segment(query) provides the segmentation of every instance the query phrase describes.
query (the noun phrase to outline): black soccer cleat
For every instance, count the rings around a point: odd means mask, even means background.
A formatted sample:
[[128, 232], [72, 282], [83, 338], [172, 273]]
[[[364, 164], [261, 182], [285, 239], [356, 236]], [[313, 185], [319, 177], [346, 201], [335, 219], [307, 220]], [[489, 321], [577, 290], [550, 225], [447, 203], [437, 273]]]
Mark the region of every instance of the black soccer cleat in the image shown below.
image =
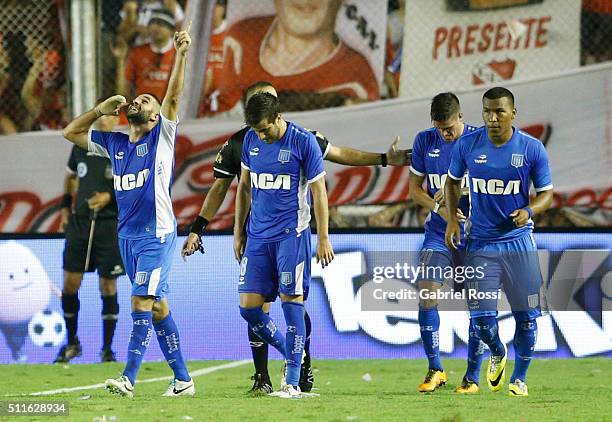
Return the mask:
[[71, 360], [76, 357], [80, 357], [82, 354], [82, 347], [77, 337], [76, 339], [76, 343], [72, 344], [67, 344], [62, 347], [53, 363], [67, 363]]
[[250, 377], [255, 381], [249, 393], [254, 396], [266, 395], [273, 392], [273, 388], [268, 374], [258, 374], [257, 373]]
[[101, 350], [99, 355], [102, 363], [109, 362], [117, 362], [116, 357], [114, 352], [109, 348], [105, 348]]

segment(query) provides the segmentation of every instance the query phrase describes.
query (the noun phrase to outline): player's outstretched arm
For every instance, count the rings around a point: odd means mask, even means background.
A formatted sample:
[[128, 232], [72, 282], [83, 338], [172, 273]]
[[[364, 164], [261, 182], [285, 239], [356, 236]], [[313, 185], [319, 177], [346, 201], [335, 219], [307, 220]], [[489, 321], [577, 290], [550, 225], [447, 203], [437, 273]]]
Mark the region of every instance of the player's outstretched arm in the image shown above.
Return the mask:
[[125, 97], [120, 95], [116, 95], [108, 98], [94, 108], [80, 115], [73, 120], [63, 129], [63, 137], [72, 142], [83, 149], [88, 150], [88, 131], [97, 118], [103, 115], [118, 115], [120, 109], [127, 104]]
[[251, 200], [251, 190], [250, 171], [242, 167], [241, 174], [236, 196], [235, 214], [234, 233], [234, 247], [235, 257], [239, 262], [243, 255], [246, 242], [246, 237], [244, 231], [245, 222], [250, 208]]
[[329, 240], [329, 235], [328, 226], [329, 218], [328, 201], [324, 177], [321, 177], [310, 185], [312, 190], [313, 204], [317, 227], [318, 241], [316, 251], [317, 262], [321, 263], [322, 267], [326, 267], [334, 258], [334, 252], [331, 244]]
[[191, 39], [189, 34], [191, 21], [184, 31], [175, 32], [174, 37], [174, 44], [176, 51], [175, 60], [165, 96], [162, 102], [161, 109], [161, 114], [169, 120], [176, 121], [178, 112], [180, 97], [183, 90], [187, 55], [189, 49], [191, 44]]
[[528, 207], [520, 209], [514, 210], [510, 215], [517, 227], [521, 227], [525, 225], [533, 215], [539, 214], [547, 210], [552, 205], [553, 199], [553, 189], [538, 192], [533, 200], [529, 203]]
[[183, 260], [201, 248], [201, 238], [205, 229], [209, 222], [213, 219], [223, 202], [234, 178], [223, 178], [221, 179], [216, 179], [204, 200], [199, 214], [195, 221], [191, 225], [189, 234], [183, 246], [182, 252]]
[[448, 217], [445, 238], [446, 246], [452, 249], [457, 249], [457, 245], [460, 245], [460, 238], [461, 238], [459, 226], [459, 220], [457, 216], [458, 204], [461, 193], [461, 179], [457, 180], [449, 175], [446, 180], [444, 189], [444, 193]]
[[411, 150], [406, 150], [396, 149], [400, 139], [397, 136], [387, 152], [382, 154], [363, 151], [347, 147], [331, 145], [330, 149], [324, 159], [338, 164], [352, 166], [390, 165], [395, 166], [405, 166], [411, 164], [409, 159]]

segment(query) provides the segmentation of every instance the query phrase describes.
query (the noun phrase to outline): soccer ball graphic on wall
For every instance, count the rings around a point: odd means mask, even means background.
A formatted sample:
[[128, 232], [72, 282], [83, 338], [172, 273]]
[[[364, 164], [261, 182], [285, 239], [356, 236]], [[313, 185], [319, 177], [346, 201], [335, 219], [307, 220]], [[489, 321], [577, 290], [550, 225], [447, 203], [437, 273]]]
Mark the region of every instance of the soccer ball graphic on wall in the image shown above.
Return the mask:
[[63, 317], [57, 312], [47, 310], [35, 314], [29, 323], [28, 328], [29, 335], [33, 343], [38, 346], [45, 347], [54, 347], [60, 345], [64, 339], [65, 333], [65, 325]]
[[4, 335], [5, 340], [14, 361], [22, 362], [26, 360], [24, 349], [25, 341], [28, 335], [28, 325], [33, 316], [48, 307], [50, 296], [51, 282], [42, 264], [36, 255], [28, 248], [14, 241], [0, 242], [0, 330]]

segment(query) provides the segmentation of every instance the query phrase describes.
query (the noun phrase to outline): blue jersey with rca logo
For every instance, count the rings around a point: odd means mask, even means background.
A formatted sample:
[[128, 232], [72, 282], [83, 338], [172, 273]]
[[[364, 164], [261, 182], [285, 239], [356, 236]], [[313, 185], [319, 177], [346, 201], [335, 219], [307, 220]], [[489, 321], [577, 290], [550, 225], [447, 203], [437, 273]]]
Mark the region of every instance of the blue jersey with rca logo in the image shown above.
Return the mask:
[[513, 211], [527, 207], [529, 203], [530, 180], [533, 184], [536, 192], [542, 192], [553, 188], [547, 153], [543, 145], [539, 140], [516, 128], [510, 140], [500, 147], [495, 146], [489, 139], [486, 127], [483, 127], [461, 138], [453, 150], [448, 175], [457, 181], [468, 171], [470, 199], [470, 213], [466, 227], [467, 237], [480, 240], [493, 241], [517, 239], [533, 231], [533, 221], [529, 221], [524, 227], [517, 228], [510, 215]]
[[177, 122], [168, 120], [160, 114], [157, 125], [145, 136], [136, 143], [131, 143], [127, 134], [116, 132], [102, 132], [93, 130], [89, 132], [88, 150], [94, 154], [109, 158], [112, 164], [113, 181], [118, 209], [118, 236], [125, 239], [162, 238], [176, 230], [176, 222], [173, 212], [171, 198], [171, 188], [174, 160], [174, 150]]
[[[433, 127], [418, 133], [413, 144], [412, 157], [410, 169], [412, 173], [426, 178], [428, 194], [433, 198], [436, 192], [443, 188], [448, 173], [451, 157], [451, 151], [458, 140], [451, 142], [444, 140], [437, 128]], [[446, 225], [446, 221], [437, 213], [430, 212], [425, 224], [425, 229], [426, 235], [433, 235], [443, 240], [445, 235]], [[467, 197], [463, 196], [460, 201], [459, 207], [466, 216], [469, 208]], [[477, 130], [477, 128], [468, 124], [464, 124], [463, 136]]]
[[308, 185], [325, 175], [321, 150], [314, 135], [310, 132], [288, 121], [286, 131], [281, 139], [271, 144], [264, 143], [252, 129], [247, 132], [244, 139], [241, 166], [250, 171], [251, 197], [251, 209], [247, 229], [248, 238], [273, 242], [300, 233], [309, 227], [310, 217], [310, 198]]

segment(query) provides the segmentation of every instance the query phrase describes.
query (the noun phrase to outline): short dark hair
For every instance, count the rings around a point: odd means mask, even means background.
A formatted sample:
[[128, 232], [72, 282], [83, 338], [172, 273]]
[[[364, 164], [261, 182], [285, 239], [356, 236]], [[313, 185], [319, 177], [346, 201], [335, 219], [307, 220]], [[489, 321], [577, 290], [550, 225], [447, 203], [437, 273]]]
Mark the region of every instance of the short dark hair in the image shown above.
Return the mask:
[[443, 93], [440, 93], [433, 97], [431, 103], [430, 116], [432, 121], [445, 121], [461, 111], [458, 97], [453, 92], [447, 92]]
[[245, 122], [248, 126], [253, 127], [257, 125], [265, 119], [269, 122], [273, 122], [280, 113], [280, 102], [278, 98], [268, 93], [259, 93], [250, 98], [246, 106], [245, 113]]
[[267, 81], [258, 81], [248, 86], [244, 92], [243, 103], [246, 104], [246, 99], [253, 95], [251, 94], [256, 91], [261, 90], [265, 88], [270, 87], [274, 88], [272, 84], [273, 83], [271, 83]]
[[511, 91], [506, 88], [502, 87], [495, 87], [486, 91], [483, 95], [483, 99], [486, 98], [492, 100], [498, 99], [506, 97], [510, 99], [511, 105], [514, 108], [514, 96]]

